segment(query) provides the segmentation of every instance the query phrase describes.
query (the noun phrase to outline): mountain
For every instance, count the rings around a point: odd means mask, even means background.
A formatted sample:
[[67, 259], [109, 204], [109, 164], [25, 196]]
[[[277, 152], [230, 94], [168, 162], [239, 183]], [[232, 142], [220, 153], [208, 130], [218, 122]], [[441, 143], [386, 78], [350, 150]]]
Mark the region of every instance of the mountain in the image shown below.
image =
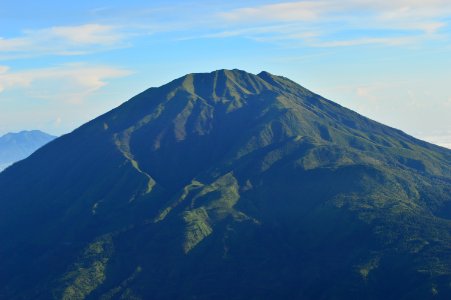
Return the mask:
[[5, 168], [15, 162], [23, 159], [27, 157], [39, 148], [52, 140], [57, 138], [38, 130], [34, 130], [32, 131], [23, 131], [16, 133], [9, 133], [4, 135], [0, 137], [0, 172]]
[[451, 151], [416, 139], [400, 131], [375, 122], [318, 95], [288, 79], [265, 72], [256, 75], [237, 70], [220, 70], [211, 73], [189, 74], [160, 87], [148, 89], [111, 111], [48, 144], [0, 174], [0, 299], [451, 299]]

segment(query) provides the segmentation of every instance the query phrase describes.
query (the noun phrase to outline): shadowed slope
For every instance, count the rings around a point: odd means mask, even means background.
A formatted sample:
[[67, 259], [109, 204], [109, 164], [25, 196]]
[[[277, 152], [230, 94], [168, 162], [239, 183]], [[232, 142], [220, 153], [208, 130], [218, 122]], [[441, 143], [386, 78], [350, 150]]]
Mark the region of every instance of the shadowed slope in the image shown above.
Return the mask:
[[56, 140], [0, 175], [0, 261], [7, 261], [0, 271], [0, 298], [69, 299], [212, 299], [272, 299], [289, 298], [318, 299], [441, 298], [450, 297], [451, 269], [451, 208], [451, 151], [413, 138], [400, 131], [372, 121], [315, 94], [288, 79], [263, 72], [256, 75], [237, 70], [221, 70], [206, 74], [189, 74], [158, 88], [151, 88], [111, 111]]

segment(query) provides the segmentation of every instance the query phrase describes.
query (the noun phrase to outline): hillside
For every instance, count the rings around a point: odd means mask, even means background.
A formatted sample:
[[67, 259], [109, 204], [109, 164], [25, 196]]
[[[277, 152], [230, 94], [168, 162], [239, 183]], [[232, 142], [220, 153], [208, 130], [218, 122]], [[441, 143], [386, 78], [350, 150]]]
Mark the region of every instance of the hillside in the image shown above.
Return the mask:
[[158, 88], [150, 88], [111, 111], [48, 144], [0, 174], [0, 283], [0, 299], [410, 299], [449, 299], [451, 294], [451, 150], [420, 141], [402, 132], [366, 118], [310, 91], [288, 79], [265, 72], [256, 75], [237, 70], [220, 70], [211, 73], [189, 74]]
[[16, 133], [9, 133], [4, 135], [0, 137], [0, 172], [5, 168], [15, 162], [23, 159], [27, 157], [39, 148], [57, 137], [50, 135], [38, 130], [34, 130], [32, 131], [23, 131]]

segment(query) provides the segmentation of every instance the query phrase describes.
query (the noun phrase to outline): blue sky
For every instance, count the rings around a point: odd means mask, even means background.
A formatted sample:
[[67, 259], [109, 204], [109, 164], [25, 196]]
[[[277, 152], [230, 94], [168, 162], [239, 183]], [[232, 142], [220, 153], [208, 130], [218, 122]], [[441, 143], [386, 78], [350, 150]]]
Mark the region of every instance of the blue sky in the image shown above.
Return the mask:
[[451, 147], [451, 0], [347, 0], [285, 1], [98, 1], [17, 1], [3, 0], [0, 6], [0, 134], [28, 129], [39, 129], [58, 135], [66, 133], [149, 87], [161, 85], [175, 78], [191, 72], [207, 72], [224, 68], [236, 68], [255, 73], [264, 70], [291, 78], [309, 89], [371, 118], [432, 142]]

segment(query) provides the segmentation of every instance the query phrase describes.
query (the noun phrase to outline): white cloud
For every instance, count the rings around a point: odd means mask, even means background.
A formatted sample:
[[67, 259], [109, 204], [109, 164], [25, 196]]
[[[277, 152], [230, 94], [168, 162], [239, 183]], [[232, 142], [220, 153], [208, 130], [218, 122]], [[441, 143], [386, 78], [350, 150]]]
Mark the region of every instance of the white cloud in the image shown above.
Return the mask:
[[426, 1], [422, 0], [344, 0], [340, 1], [330, 0], [320, 0], [316, 1], [300, 1], [279, 3], [252, 7], [239, 8], [228, 12], [221, 13], [220, 16], [227, 20], [239, 22], [274, 21], [283, 21], [287, 22], [296, 21], [324, 21], [323, 18], [328, 17], [332, 14], [340, 13], [344, 17], [349, 16], [357, 12], [373, 14], [381, 18], [387, 19], [414, 18], [433, 18], [439, 16], [446, 16], [451, 10], [451, 2], [448, 0], [430, 0]]
[[301, 1], [297, 2], [290, 2], [274, 4], [252, 7], [240, 8], [229, 12], [221, 13], [220, 16], [229, 21], [243, 22], [268, 21], [308, 21], [317, 20], [325, 9], [327, 9], [325, 1]]
[[8, 66], [4, 66], [0, 65], [0, 74], [5, 73], [9, 70], [9, 67]]
[[123, 69], [106, 66], [90, 66], [83, 64], [65, 64], [57, 67], [22, 71], [12, 72], [5, 67], [5, 72], [0, 73], [0, 92], [3, 92], [15, 89], [25, 93], [29, 96], [39, 99], [64, 101], [68, 103], [81, 103], [87, 97], [107, 84], [107, 79], [128, 76], [131, 72]]
[[48, 28], [23, 31], [22, 35], [18, 37], [6, 38], [0, 37], [0, 53], [5, 58], [13, 58], [19, 56], [33, 56], [50, 54], [51, 55], [78, 55], [90, 52], [114, 48], [123, 46], [125, 35], [120, 32], [120, 28], [111, 26], [96, 24], [86, 24], [78, 26], [57, 26]]
[[365, 86], [360, 86], [362, 87], [357, 87], [356, 90], [356, 95], [359, 97], [369, 97], [370, 95], [370, 90], [369, 88]]
[[440, 16], [445, 16], [451, 11], [451, 3], [447, 0], [395, 0], [392, 1], [388, 0], [383, 1], [369, 0], [363, 1], [368, 3], [371, 8], [380, 11], [382, 17], [388, 19], [411, 18], [428, 18]]
[[30, 46], [30, 41], [25, 38], [15, 38], [7, 39], [0, 37], [0, 52], [5, 52], [16, 51], [19, 49], [24, 49], [29, 46]]
[[52, 38], [60, 38], [69, 42], [79, 45], [89, 44], [100, 45], [110, 45], [116, 43], [122, 39], [122, 35], [114, 31], [114, 27], [110, 26], [95, 24], [86, 24], [86, 25], [67, 27], [54, 27], [47, 29], [42, 30], [36, 32]]
[[441, 132], [435, 135], [417, 135], [419, 139], [421, 139], [437, 145], [451, 149], [451, 133], [449, 132]]
[[337, 47], [356, 46], [376, 44], [391, 46], [403, 45], [415, 43], [415, 42], [419, 41], [419, 38], [413, 37], [396, 37], [394, 38], [364, 38], [354, 39], [335, 41], [330, 41], [315, 43], [312, 44], [312, 46], [321, 47]]
[[[451, 13], [451, 0], [345, 0], [339, 1], [331, 0], [281, 2], [279, 3], [240, 8], [220, 13], [219, 17], [227, 24], [228, 30], [215, 34], [223, 37], [240, 35], [254, 38], [264, 41], [275, 39], [268, 36], [260, 36], [271, 34], [285, 39], [300, 40], [310, 46], [323, 47], [332, 47], [353, 46], [375, 44], [397, 46], [422, 42], [427, 39], [436, 39], [441, 30], [449, 25], [444, 21]], [[331, 36], [339, 36], [343, 36], [342, 40], [331, 39]], [[293, 27], [288, 34], [284, 25]], [[273, 28], [270, 30], [256, 30], [256, 24], [263, 29]], [[249, 33], [246, 29], [250, 26], [254, 33]], [[316, 33], [313, 37], [308, 34], [312, 32]]]
[[54, 121], [54, 125], [55, 127], [59, 127], [61, 125], [62, 121], [62, 117], [60, 116], [58, 116]]
[[359, 85], [355, 87], [349, 86], [351, 87], [345, 87], [345, 89], [354, 89], [354, 93], [359, 100], [359, 102], [371, 105], [371, 106], [375, 107], [379, 105], [381, 101], [381, 94], [385, 91], [394, 89], [398, 87], [398, 83], [392, 82], [388, 83], [388, 82], [379, 81], [377, 82], [373, 82], [363, 85]]
[[304, 26], [301, 28], [292, 24], [277, 24], [279, 25], [267, 26], [259, 26], [226, 30], [195, 37], [191, 37], [180, 39], [183, 40], [187, 40], [203, 38], [227, 38], [231, 37], [244, 36], [254, 39], [258, 41], [274, 41], [292, 39], [298, 39], [311, 38], [315, 37], [320, 36], [320, 32], [310, 31]]

